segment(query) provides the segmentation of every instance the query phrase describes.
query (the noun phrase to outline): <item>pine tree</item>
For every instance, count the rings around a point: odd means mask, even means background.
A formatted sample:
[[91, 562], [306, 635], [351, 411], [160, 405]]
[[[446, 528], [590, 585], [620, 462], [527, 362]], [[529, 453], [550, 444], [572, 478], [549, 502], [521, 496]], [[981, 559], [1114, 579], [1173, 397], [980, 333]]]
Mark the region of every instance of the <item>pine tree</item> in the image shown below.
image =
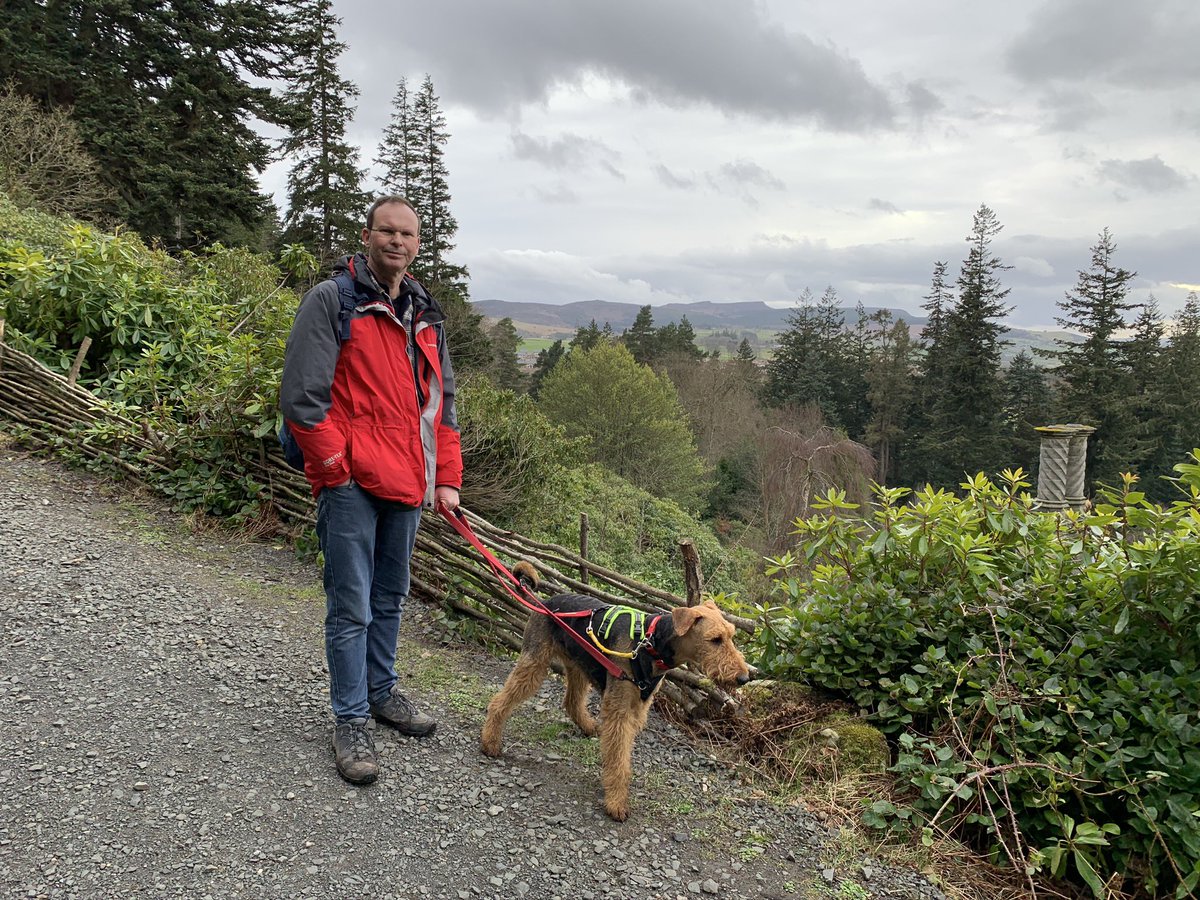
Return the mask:
[[1088, 444], [1088, 479], [1116, 485], [1120, 474], [1138, 463], [1130, 407], [1132, 385], [1120, 333], [1126, 326], [1125, 314], [1138, 306], [1128, 301], [1129, 283], [1137, 274], [1114, 265], [1116, 246], [1107, 228], [1103, 230], [1091, 251], [1091, 268], [1079, 271], [1076, 288], [1057, 304], [1064, 314], [1056, 319], [1061, 326], [1084, 336], [1082, 344], [1056, 339], [1057, 349], [1042, 352], [1059, 362], [1055, 373], [1060, 383], [1058, 402], [1060, 419], [1087, 424], [1097, 428]]
[[1142, 487], [1150, 498], [1157, 501], [1173, 500], [1173, 490], [1161, 480], [1162, 476], [1172, 474], [1171, 467], [1180, 460], [1170, 458], [1166, 445], [1175, 427], [1172, 408], [1174, 399], [1169, 395], [1167, 387], [1166, 352], [1164, 346], [1165, 327], [1157, 301], [1152, 293], [1141, 307], [1132, 325], [1133, 336], [1121, 347], [1130, 380], [1129, 415], [1137, 448], [1138, 472], [1142, 479]]
[[875, 453], [877, 461], [877, 480], [883, 484], [893, 484], [897, 452], [904, 440], [910, 405], [914, 399], [916, 348], [905, 320], [893, 322], [890, 311], [880, 309], [869, 318], [877, 327], [865, 376], [867, 388], [866, 396], [870, 406], [870, 417], [865, 427], [866, 443]]
[[1009, 291], [1000, 282], [999, 273], [1007, 268], [991, 248], [992, 241], [1002, 228], [991, 209], [982, 204], [974, 217], [973, 228], [967, 238], [969, 250], [956, 283], [958, 302], [945, 314], [944, 329], [939, 341], [937, 365], [943, 367], [937, 394], [930, 397], [929, 420], [920, 451], [926, 456], [929, 481], [940, 486], [955, 486], [964, 473], [991, 472], [1007, 466], [1002, 415], [1003, 386], [1001, 376], [1002, 335], [1008, 330], [1001, 322], [1010, 310], [1003, 302]]
[[920, 360], [915, 388], [915, 397], [907, 430], [911, 452], [904, 454], [905, 461], [898, 479], [910, 485], [932, 481], [943, 473], [933, 428], [933, 408], [945, 382], [945, 320], [956, 303], [953, 293], [946, 281], [947, 265], [946, 261], [937, 261], [934, 266], [930, 292], [921, 306], [928, 314], [917, 345]]
[[636, 362], [643, 365], [651, 364], [658, 356], [657, 333], [653, 325], [652, 309], [650, 305], [643, 305], [639, 310], [631, 327], [622, 333], [620, 340], [629, 350]]
[[346, 141], [346, 129], [355, 111], [349, 102], [359, 94], [357, 87], [340, 76], [336, 61], [347, 46], [335, 37], [342, 20], [332, 12], [332, 0], [297, 0], [293, 18], [298, 54], [289, 71], [289, 86], [286, 97], [294, 115], [294, 125], [282, 144], [283, 156], [294, 160], [288, 176], [288, 205], [283, 242], [303, 244], [327, 270], [340, 256], [356, 249], [370, 198], [361, 185], [365, 173], [358, 166], [358, 151]]
[[778, 336], [775, 354], [766, 367], [763, 400], [769, 406], [798, 408], [810, 404], [818, 405], [831, 425], [840, 426], [835, 399], [835, 373], [842, 355], [844, 317], [835, 290], [829, 286], [818, 301], [807, 288], [800, 298], [798, 307], [788, 316], [789, 328]]
[[534, 368], [530, 380], [529, 395], [537, 400], [542, 383], [547, 375], [551, 372], [563, 357], [566, 351], [561, 339], [554, 342], [550, 347], [540, 350], [535, 360]]
[[602, 329], [593, 318], [587, 326], [579, 326], [568, 346], [571, 351], [588, 351], [602, 343], [612, 340], [613, 336], [611, 326], [607, 321]]
[[289, 56], [286, 0], [154, 3], [144, 0], [117, 3], [82, 0], [71, 3], [8, 3], [0, 36], [0, 83], [12, 82], [20, 92], [35, 99], [46, 110], [69, 109], [89, 154], [96, 159], [113, 199], [103, 213], [127, 223], [145, 237], [176, 247], [211, 242], [260, 244], [273, 219], [269, 200], [260, 193], [255, 176], [269, 163], [270, 145], [250, 124], [253, 119], [283, 126], [288, 112], [269, 85], [282, 77], [282, 61]]
[[402, 77], [399, 81], [392, 102], [393, 110], [389, 124], [385, 129], [376, 159], [383, 171], [381, 181], [386, 192], [404, 196], [419, 211], [428, 207], [427, 199], [423, 190], [421, 158], [418, 145], [419, 134], [413, 119], [412, 102], [409, 95], [407, 79]]
[[492, 353], [492, 359], [489, 375], [498, 387], [515, 391], [520, 389], [523, 379], [517, 356], [520, 339], [511, 317], [504, 317], [495, 323], [488, 332]]
[[1192, 290], [1173, 324], [1163, 359], [1164, 380], [1162, 401], [1167, 425], [1162, 451], [1162, 468], [1167, 470], [1157, 474], [1172, 474], [1169, 467], [1187, 460], [1188, 452], [1200, 446], [1200, 392], [1195, 388], [1200, 382], [1200, 295]]
[[1007, 466], [1020, 467], [1031, 476], [1035, 473], [1039, 457], [1041, 439], [1035, 428], [1050, 424], [1051, 395], [1046, 375], [1027, 351], [1022, 350], [1009, 364], [1004, 377], [1005, 396], [1003, 417], [1008, 439]]
[[754, 363], [757, 357], [747, 338], [743, 338], [738, 346], [736, 355], [738, 360], [748, 363]]
[[443, 147], [450, 139], [431, 77], [427, 75], [413, 100], [410, 119], [414, 134], [409, 139], [415, 155], [416, 177], [409, 183], [416, 199], [411, 198], [421, 215], [421, 253], [414, 267], [414, 274], [441, 300], [450, 292], [466, 301], [469, 296], [467, 268], [449, 262], [458, 225], [450, 209], [451, 197]]

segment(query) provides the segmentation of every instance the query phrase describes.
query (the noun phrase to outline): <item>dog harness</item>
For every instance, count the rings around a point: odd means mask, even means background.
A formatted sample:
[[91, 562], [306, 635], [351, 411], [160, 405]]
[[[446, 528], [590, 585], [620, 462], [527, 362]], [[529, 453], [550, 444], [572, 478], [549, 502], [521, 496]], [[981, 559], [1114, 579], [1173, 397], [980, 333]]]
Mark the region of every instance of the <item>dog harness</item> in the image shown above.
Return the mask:
[[[648, 699], [668, 670], [675, 667], [674, 660], [664, 658], [656, 644], [656, 628], [663, 615], [657, 613], [646, 624], [647, 613], [627, 606], [603, 606], [596, 609], [565, 612], [552, 610], [528, 590], [477, 537], [460, 509], [449, 510], [444, 504], [438, 503], [437, 510], [459, 534], [478, 550], [498, 577], [506, 591], [530, 611], [549, 616], [614, 678], [633, 682], [639, 688], [643, 702]], [[592, 621], [598, 612], [602, 614], [599, 629], [609, 641], [611, 632], [623, 615], [630, 616], [629, 633], [631, 641], [637, 641], [631, 653], [611, 651], [599, 642]], [[568, 620], [589, 617], [583, 634]], [[613, 660], [614, 656], [629, 659], [630, 672], [626, 672]], [[510, 584], [515, 585], [519, 592], [513, 590]]]

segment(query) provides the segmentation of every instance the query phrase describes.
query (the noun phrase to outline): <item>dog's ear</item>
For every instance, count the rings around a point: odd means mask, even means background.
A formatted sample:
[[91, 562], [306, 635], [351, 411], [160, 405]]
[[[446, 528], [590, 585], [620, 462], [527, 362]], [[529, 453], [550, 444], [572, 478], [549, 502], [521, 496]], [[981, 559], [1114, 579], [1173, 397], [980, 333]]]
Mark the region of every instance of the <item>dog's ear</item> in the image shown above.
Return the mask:
[[702, 615], [698, 607], [674, 607], [671, 612], [675, 636], [684, 636]]
[[511, 571], [520, 583], [530, 590], [536, 590], [539, 583], [539, 577], [537, 572], [531, 563], [525, 560], [521, 560], [514, 565]]

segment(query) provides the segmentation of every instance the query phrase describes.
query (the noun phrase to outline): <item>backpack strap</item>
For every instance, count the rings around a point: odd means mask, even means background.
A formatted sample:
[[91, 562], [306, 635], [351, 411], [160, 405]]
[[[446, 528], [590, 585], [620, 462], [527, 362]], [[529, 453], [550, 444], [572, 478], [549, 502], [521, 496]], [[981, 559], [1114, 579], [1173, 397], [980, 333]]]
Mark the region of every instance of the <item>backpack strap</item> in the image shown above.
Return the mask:
[[355, 285], [354, 277], [349, 271], [341, 270], [332, 277], [338, 288], [339, 300], [339, 311], [338, 315], [339, 327], [339, 343], [346, 343], [350, 338], [350, 323], [359, 300]]

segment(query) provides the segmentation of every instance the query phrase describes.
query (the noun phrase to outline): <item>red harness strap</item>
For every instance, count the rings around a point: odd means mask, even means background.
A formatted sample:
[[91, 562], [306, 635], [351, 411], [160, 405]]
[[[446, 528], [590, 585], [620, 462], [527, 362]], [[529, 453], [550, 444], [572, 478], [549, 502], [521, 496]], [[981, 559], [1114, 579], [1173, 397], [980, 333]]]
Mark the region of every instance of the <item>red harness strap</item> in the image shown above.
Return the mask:
[[[500, 580], [505, 590], [523, 606], [533, 612], [548, 616], [569, 634], [614, 677], [624, 680], [631, 679], [617, 664], [569, 625], [564, 619], [593, 614], [590, 609], [573, 613], [556, 613], [529, 591], [477, 537], [460, 509], [449, 510], [444, 504], [438, 503], [437, 510], [464, 539], [478, 550]], [[515, 586], [521, 592], [514, 591], [510, 584]]]

